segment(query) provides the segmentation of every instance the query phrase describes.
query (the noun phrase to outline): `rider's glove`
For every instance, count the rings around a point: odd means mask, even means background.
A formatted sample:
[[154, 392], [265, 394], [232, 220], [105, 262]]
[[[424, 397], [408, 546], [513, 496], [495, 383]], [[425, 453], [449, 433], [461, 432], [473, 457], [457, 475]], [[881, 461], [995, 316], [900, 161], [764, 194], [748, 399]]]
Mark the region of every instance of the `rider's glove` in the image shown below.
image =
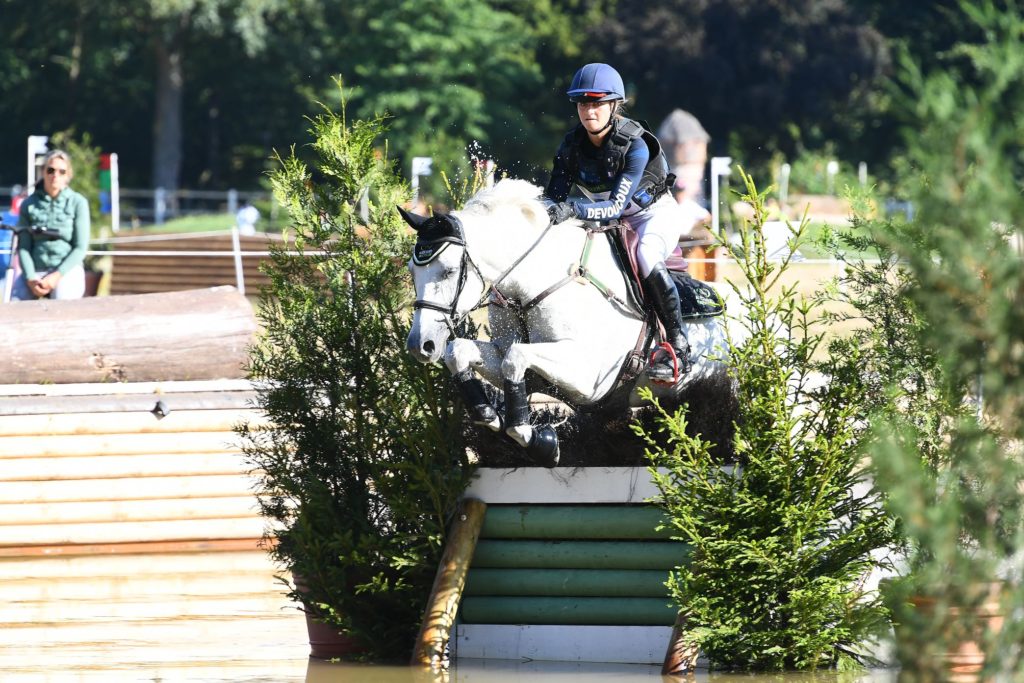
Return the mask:
[[570, 219], [576, 217], [575, 211], [571, 204], [567, 202], [554, 202], [548, 206], [547, 211], [553, 225], [558, 224]]

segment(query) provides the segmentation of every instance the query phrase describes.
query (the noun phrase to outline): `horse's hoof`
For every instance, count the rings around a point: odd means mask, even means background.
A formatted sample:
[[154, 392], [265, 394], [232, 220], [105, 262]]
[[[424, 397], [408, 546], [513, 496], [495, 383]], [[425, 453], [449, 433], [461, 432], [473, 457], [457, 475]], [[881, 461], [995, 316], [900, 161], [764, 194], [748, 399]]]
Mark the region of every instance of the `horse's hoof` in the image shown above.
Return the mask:
[[527, 447], [528, 454], [533, 461], [542, 466], [550, 468], [557, 466], [560, 457], [558, 436], [556, 430], [550, 425], [534, 427], [533, 434]]

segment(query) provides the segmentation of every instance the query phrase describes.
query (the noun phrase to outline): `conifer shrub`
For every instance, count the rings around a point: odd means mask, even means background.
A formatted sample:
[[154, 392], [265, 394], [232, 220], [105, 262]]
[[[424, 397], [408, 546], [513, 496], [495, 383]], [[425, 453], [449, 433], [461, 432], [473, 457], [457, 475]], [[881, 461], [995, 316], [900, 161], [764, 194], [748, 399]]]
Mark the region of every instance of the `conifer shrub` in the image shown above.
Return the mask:
[[[876, 413], [874, 421], [879, 443], [871, 452], [888, 509], [898, 518], [908, 560], [888, 591], [897, 627], [898, 654], [907, 680], [932, 681], [950, 678], [948, 654], [970, 641], [986, 656], [982, 679], [1020, 680], [1024, 673], [1024, 619], [1024, 407], [1024, 264], [1022, 260], [1024, 124], [1017, 113], [1024, 96], [1020, 43], [1024, 32], [1024, 15], [1017, 6], [962, 2], [961, 7], [979, 39], [955, 45], [936, 68], [926, 73], [907, 60], [900, 75], [900, 106], [915, 123], [906, 130], [906, 153], [901, 160], [906, 191], [917, 209], [913, 222], [873, 224], [872, 239], [896, 256], [905, 286], [903, 296], [919, 322], [907, 331], [930, 368], [927, 395], [935, 400], [924, 413], [901, 410]], [[905, 385], [890, 382], [886, 389], [896, 397], [908, 396]], [[1003, 616], [1002, 628], [992, 628], [988, 615]], [[912, 396], [897, 406], [922, 405]], [[907, 346], [892, 344], [879, 349], [899, 351]]]
[[282, 244], [274, 247], [265, 271], [271, 280], [260, 297], [261, 336], [250, 351], [249, 376], [259, 384], [257, 406], [270, 418], [271, 426], [241, 425], [242, 447], [258, 478], [257, 493], [261, 512], [268, 520], [267, 547], [291, 590], [290, 594], [307, 612], [360, 642], [363, 659], [405, 659], [410, 655], [443, 547], [446, 526], [471, 473], [464, 446], [462, 410], [447, 376], [414, 360], [404, 349], [412, 291], [406, 264], [413, 240], [394, 208], [411, 195], [382, 149], [383, 119], [347, 121], [344, 114], [326, 110], [311, 120], [311, 162], [302, 161], [292, 150], [271, 176], [276, 198], [288, 211], [291, 225]]
[[[714, 668], [752, 670], [848, 668], [871, 661], [862, 644], [887, 625], [887, 609], [864, 581], [873, 569], [886, 562], [886, 550], [894, 542], [894, 528], [869, 480], [859, 447], [869, 434], [864, 419], [872, 398], [863, 384], [853, 380], [859, 349], [849, 346], [827, 348], [823, 317], [816, 312], [821, 299], [798, 297], [794, 286], [782, 286], [779, 281], [791, 260], [768, 261], [762, 228], [765, 220], [763, 197], [746, 174], [744, 199], [753, 208], [754, 220], [739, 227], [738, 243], [719, 238], [737, 261], [747, 281], [732, 284], [749, 309], [749, 339], [723, 351], [737, 390], [738, 417], [733, 441], [736, 463], [726, 467], [712, 456], [712, 443], [700, 435], [688, 436], [686, 410], [661, 411], [655, 430], [635, 429], [646, 440], [652, 475], [675, 537], [691, 545], [689, 560], [671, 573], [668, 583], [689, 643], [701, 649]], [[791, 247], [795, 251], [806, 238], [806, 221], [791, 227]]]

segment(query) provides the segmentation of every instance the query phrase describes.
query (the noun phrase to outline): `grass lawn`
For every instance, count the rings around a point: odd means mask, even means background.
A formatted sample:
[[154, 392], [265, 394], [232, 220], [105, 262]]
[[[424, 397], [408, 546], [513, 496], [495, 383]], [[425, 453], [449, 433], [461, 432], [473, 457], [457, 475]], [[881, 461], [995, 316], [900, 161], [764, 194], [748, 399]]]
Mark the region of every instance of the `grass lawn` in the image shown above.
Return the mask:
[[147, 234], [208, 232], [223, 231], [229, 231], [235, 223], [234, 215], [228, 213], [220, 214], [202, 214], [182, 217], [169, 220], [160, 225], [154, 225], [148, 226], [143, 229]]

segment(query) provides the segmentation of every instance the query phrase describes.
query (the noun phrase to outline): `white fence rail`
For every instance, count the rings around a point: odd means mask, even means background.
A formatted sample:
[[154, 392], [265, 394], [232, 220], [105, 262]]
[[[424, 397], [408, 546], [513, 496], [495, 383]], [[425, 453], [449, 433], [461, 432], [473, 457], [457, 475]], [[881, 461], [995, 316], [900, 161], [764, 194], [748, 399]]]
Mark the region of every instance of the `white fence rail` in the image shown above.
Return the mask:
[[[264, 191], [242, 191], [234, 189], [214, 191], [183, 189], [171, 192], [162, 188], [150, 189], [120, 188], [120, 214], [125, 224], [121, 227], [137, 227], [147, 224], [161, 224], [167, 220], [187, 216], [220, 213], [228, 213], [234, 215], [245, 202], [262, 202], [271, 200], [271, 195]], [[0, 207], [9, 206], [14, 187], [0, 187]], [[271, 202], [269, 219], [271, 223], [275, 222], [277, 206], [275, 202]]]

